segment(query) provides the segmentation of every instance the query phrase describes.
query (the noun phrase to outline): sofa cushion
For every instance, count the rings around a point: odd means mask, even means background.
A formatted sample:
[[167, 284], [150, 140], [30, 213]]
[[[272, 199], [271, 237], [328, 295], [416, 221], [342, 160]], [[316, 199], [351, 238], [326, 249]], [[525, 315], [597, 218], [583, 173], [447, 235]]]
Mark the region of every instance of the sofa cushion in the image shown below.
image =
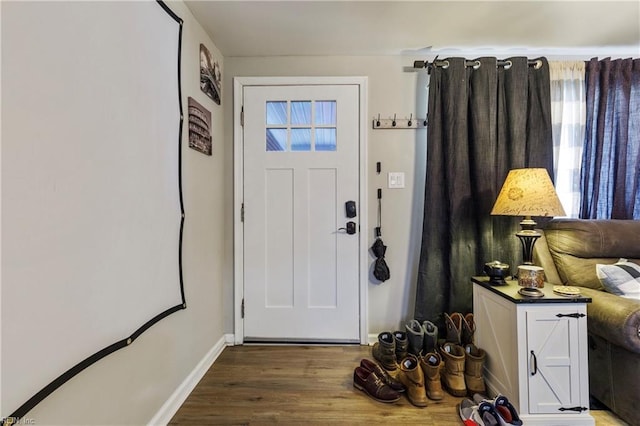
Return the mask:
[[613, 294], [629, 298], [640, 299], [640, 266], [621, 258], [618, 262], [612, 265], [606, 265], [600, 264], [596, 265], [596, 273], [605, 290]]
[[621, 258], [626, 258], [635, 263], [640, 264], [640, 221], [628, 220], [592, 220], [570, 219], [554, 219], [547, 224], [544, 231], [548, 247], [558, 273], [563, 284], [599, 289], [604, 289], [596, 273], [596, 264], [613, 264]]

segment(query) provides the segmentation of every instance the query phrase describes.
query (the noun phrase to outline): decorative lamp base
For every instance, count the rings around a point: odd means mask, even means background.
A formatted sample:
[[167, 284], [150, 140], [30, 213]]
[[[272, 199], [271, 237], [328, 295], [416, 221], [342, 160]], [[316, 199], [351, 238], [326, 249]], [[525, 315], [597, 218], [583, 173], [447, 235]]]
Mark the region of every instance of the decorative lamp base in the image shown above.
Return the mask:
[[537, 288], [531, 288], [523, 287], [518, 290], [518, 293], [523, 296], [528, 297], [544, 297], [544, 293], [542, 291]]
[[530, 216], [526, 216], [525, 219], [520, 222], [521, 227], [521, 231], [517, 232], [516, 235], [520, 240], [522, 245], [523, 251], [523, 263], [526, 265], [533, 265], [533, 248], [536, 240], [542, 236], [539, 232], [535, 230], [536, 222], [532, 220]]

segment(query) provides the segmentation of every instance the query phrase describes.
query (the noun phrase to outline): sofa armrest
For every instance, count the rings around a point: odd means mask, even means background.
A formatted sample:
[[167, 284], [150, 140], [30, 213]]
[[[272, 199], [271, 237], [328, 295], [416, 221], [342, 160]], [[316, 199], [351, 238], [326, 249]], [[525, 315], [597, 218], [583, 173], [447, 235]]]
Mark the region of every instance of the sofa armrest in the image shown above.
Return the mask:
[[545, 281], [551, 284], [559, 285], [566, 283], [561, 280], [550, 252], [546, 238], [543, 230], [537, 230], [541, 233], [541, 237], [539, 238], [534, 246], [534, 264], [542, 267], [545, 275]]
[[629, 299], [599, 290], [585, 288], [581, 288], [581, 293], [592, 299], [592, 303], [587, 304], [587, 311], [588, 329], [589, 333], [597, 335], [607, 340], [613, 344], [620, 346], [634, 353], [640, 353], [640, 301], [633, 299]]

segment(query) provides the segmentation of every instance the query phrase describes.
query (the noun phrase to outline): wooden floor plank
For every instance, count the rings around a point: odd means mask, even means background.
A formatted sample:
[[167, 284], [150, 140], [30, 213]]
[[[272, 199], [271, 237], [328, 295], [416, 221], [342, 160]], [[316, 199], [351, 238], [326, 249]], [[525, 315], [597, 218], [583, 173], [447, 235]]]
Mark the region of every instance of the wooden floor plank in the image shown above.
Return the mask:
[[[405, 397], [393, 404], [379, 403], [353, 387], [352, 381], [353, 371], [363, 357], [372, 359], [370, 346], [260, 346], [245, 345], [226, 348], [171, 420], [170, 425], [254, 425], [280, 423], [289, 424], [391, 424], [437, 426], [462, 425], [455, 406], [462, 398], [446, 395], [443, 401], [431, 401], [426, 409], [412, 406]], [[609, 426], [626, 425], [607, 411], [593, 410], [597, 426]]]

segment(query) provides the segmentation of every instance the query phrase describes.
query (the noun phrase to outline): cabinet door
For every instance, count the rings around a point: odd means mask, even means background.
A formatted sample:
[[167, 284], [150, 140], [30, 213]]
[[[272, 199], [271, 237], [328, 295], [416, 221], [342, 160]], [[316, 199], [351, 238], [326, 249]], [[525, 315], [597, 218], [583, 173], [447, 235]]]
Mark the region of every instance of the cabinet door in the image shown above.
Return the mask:
[[580, 393], [579, 352], [579, 321], [587, 321], [583, 313], [577, 313], [577, 309], [570, 310], [563, 308], [558, 309], [548, 305], [543, 309], [532, 309], [527, 311], [527, 347], [529, 387], [529, 413], [534, 414], [556, 414], [564, 412], [573, 413], [572, 408], [580, 406], [581, 397]]

